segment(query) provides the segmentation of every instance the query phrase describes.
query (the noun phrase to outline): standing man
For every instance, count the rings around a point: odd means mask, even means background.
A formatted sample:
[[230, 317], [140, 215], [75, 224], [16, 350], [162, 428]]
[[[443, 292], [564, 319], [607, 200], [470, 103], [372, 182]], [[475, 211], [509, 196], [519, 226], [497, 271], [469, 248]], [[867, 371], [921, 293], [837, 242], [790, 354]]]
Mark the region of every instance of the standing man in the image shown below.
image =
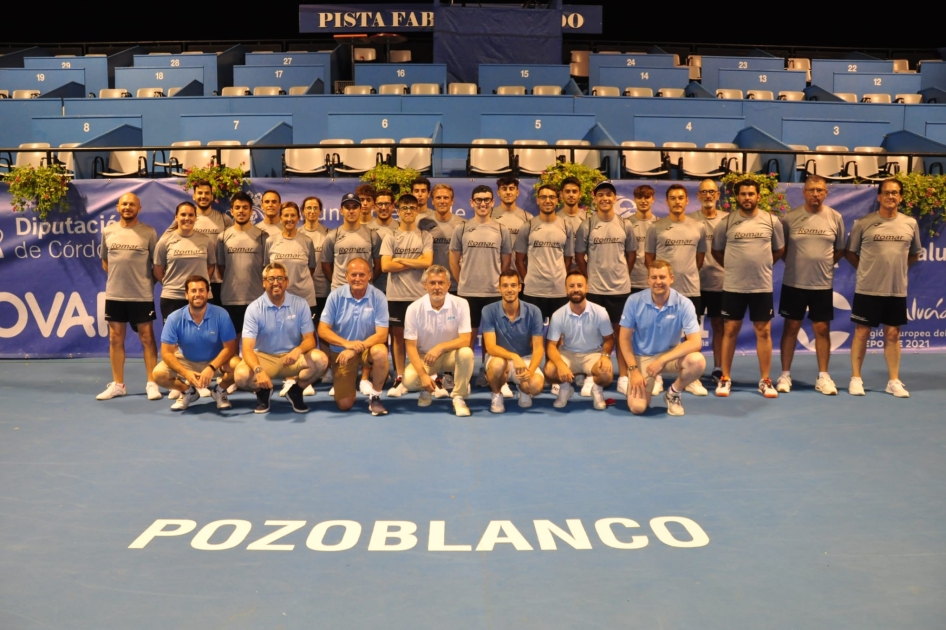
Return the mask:
[[412, 181], [411, 188], [411, 194], [417, 199], [418, 209], [418, 218], [423, 218], [427, 216], [428, 210], [428, 200], [432, 191], [431, 188], [431, 183], [428, 178], [421, 176]]
[[756, 345], [760, 371], [759, 391], [765, 398], [778, 398], [778, 393], [770, 379], [772, 349], [771, 332], [771, 320], [773, 316], [773, 292], [772, 267], [784, 254], [784, 232], [780, 222], [775, 216], [758, 210], [759, 187], [756, 182], [746, 179], [734, 185], [739, 211], [729, 215], [714, 232], [712, 255], [724, 269], [724, 280], [721, 311], [725, 321], [722, 348], [722, 377], [717, 385], [716, 396], [730, 396], [732, 383], [730, 377], [737, 337], [747, 308], [756, 333]]
[[785, 234], [786, 251], [784, 258], [785, 267], [782, 284], [779, 314], [785, 319], [781, 340], [781, 356], [782, 372], [777, 381], [777, 392], [787, 393], [791, 391], [792, 383], [790, 372], [799, 330], [806, 311], [813, 328], [819, 372], [814, 389], [826, 395], [837, 395], [837, 389], [828, 372], [831, 347], [830, 334], [830, 323], [834, 316], [833, 295], [833, 281], [834, 265], [844, 256], [845, 227], [840, 214], [823, 203], [828, 193], [826, 180], [818, 175], [808, 175], [803, 188], [805, 204], [789, 212], [782, 221]]
[[406, 352], [404, 337], [404, 319], [409, 305], [426, 294], [422, 280], [424, 272], [433, 262], [433, 246], [430, 234], [419, 229], [415, 220], [418, 213], [417, 200], [412, 194], [404, 194], [398, 201], [400, 221], [397, 231], [384, 237], [380, 250], [382, 270], [390, 276], [386, 293], [392, 340], [392, 353], [395, 365], [396, 378], [387, 396], [398, 397], [408, 392], [403, 383]]
[[264, 294], [250, 305], [246, 311], [242, 342], [242, 360], [235, 369], [234, 377], [239, 387], [256, 392], [258, 402], [254, 412], [261, 414], [269, 411], [273, 387], [272, 378], [296, 378], [297, 382], [285, 394], [295, 412], [302, 413], [309, 411], [303, 400], [303, 389], [313, 383], [326, 371], [328, 361], [325, 354], [316, 349], [314, 329], [308, 305], [304, 299], [286, 292], [288, 273], [285, 267], [279, 263], [270, 263], [263, 270]]
[[[636, 213], [629, 218], [630, 223], [633, 228], [638, 252], [644, 253], [647, 234], [651, 225], [657, 221], [657, 217], [653, 215], [652, 210], [656, 191], [649, 185], [640, 185], [634, 189], [633, 194], [635, 199]], [[649, 273], [646, 266], [645, 256], [636, 256], [631, 272], [631, 294], [647, 289]]]
[[302, 210], [305, 222], [301, 232], [312, 241], [316, 259], [316, 269], [312, 275], [317, 301], [316, 308], [313, 314], [313, 321], [319, 323], [324, 303], [330, 291], [328, 280], [321, 268], [323, 244], [329, 230], [320, 222], [322, 203], [318, 197], [311, 196], [304, 199]]
[[519, 296], [522, 286], [516, 271], [508, 268], [500, 274], [499, 281], [501, 301], [490, 304], [485, 308], [482, 319], [483, 343], [488, 356], [486, 371], [492, 398], [489, 411], [502, 414], [505, 410], [502, 389], [509, 381], [519, 386], [518, 404], [522, 408], [532, 407], [532, 397], [541, 393], [544, 386], [544, 376], [540, 368], [544, 353], [544, 319], [538, 307], [527, 302], [520, 301]]
[[374, 278], [381, 274], [380, 261], [380, 238], [376, 232], [361, 224], [362, 204], [356, 194], [348, 193], [341, 199], [342, 224], [328, 233], [323, 243], [321, 264], [324, 275], [330, 280], [332, 291], [346, 283], [346, 275], [347, 263], [356, 258], [361, 258], [369, 262], [372, 266]]
[[[454, 198], [454, 191], [450, 185], [441, 183], [434, 186], [432, 193], [432, 201], [434, 208], [434, 212], [418, 218], [417, 222], [420, 229], [426, 231], [431, 235], [433, 244], [433, 264], [437, 264], [450, 269], [450, 245], [454, 231], [465, 223], [464, 219], [453, 214], [452, 209]], [[450, 292], [455, 295], [457, 290], [457, 280], [454, 276], [451, 281]]]
[[[704, 257], [704, 263], [700, 270], [700, 294], [702, 309], [697, 311], [698, 317], [709, 317], [712, 334], [712, 342], [714, 365], [712, 373], [713, 381], [717, 384], [722, 375], [722, 342], [724, 326], [721, 310], [724, 271], [712, 255]], [[704, 179], [700, 184], [698, 196], [701, 207], [699, 211], [688, 216], [703, 222], [706, 233], [706, 251], [711, 253], [713, 236], [716, 226], [730, 214], [718, 209], [719, 191], [715, 182], [711, 179]]]
[[[617, 198], [615, 186], [609, 181], [602, 181], [595, 187], [594, 196], [597, 212], [583, 223], [575, 239], [575, 250], [578, 261], [578, 269], [587, 280], [586, 290], [588, 300], [604, 308], [612, 324], [612, 343], [608, 347], [608, 351], [614, 348], [613, 340], [618, 336], [619, 324], [625, 303], [631, 292], [631, 271], [634, 267], [638, 249], [636, 234], [631, 223], [616, 215], [614, 208]], [[627, 368], [622, 354], [618, 352], [618, 377], [627, 377]], [[581, 393], [592, 388], [586, 380]], [[574, 302], [570, 289], [569, 298]]]
[[[689, 385], [699, 379], [705, 368], [705, 359], [701, 353], [702, 342], [701, 329], [693, 302], [671, 288], [675, 278], [670, 262], [658, 258], [648, 264], [650, 290], [637, 293], [629, 298], [622, 315], [619, 341], [621, 353], [625, 355], [630, 377], [627, 400], [630, 411], [637, 416], [644, 413], [651, 403], [654, 378], [664, 371], [678, 376], [664, 395], [669, 415], [680, 416], [685, 415], [680, 396], [684, 390], [689, 391]], [[680, 342], [681, 334], [685, 335], [685, 341]]]
[[101, 252], [102, 266], [107, 275], [105, 295], [105, 318], [108, 323], [110, 359], [113, 381], [109, 383], [104, 391], [96, 396], [97, 401], [126, 395], [124, 377], [126, 323], [138, 334], [142, 344], [146, 375], [146, 391], [149, 401], [162, 398], [157, 383], [153, 381], [152, 374], [157, 362], [157, 350], [153, 330], [153, 322], [155, 318], [153, 259], [158, 238], [154, 228], [139, 222], [140, 200], [134, 193], [126, 193], [119, 198], [117, 206], [121, 221], [107, 225], [103, 230]]
[[[575, 177], [568, 177], [562, 180], [562, 187], [561, 191], [562, 203], [562, 207], [558, 212], [558, 216], [566, 221], [576, 235], [581, 224], [587, 217], [587, 212], [579, 206], [581, 198], [581, 182]], [[577, 265], [574, 260], [572, 265]]]
[[[479, 185], [472, 190], [471, 200], [474, 210], [474, 217], [454, 231], [450, 248], [450, 268], [453, 274], [458, 277], [458, 295], [468, 300], [472, 327], [471, 342], [476, 339], [483, 309], [488, 304], [499, 300], [499, 292], [495, 280], [503, 270], [511, 266], [512, 240], [508, 229], [490, 216], [493, 202], [492, 191], [486, 185]], [[485, 386], [485, 366], [481, 371], [480, 378]]]
[[570, 302], [553, 314], [548, 331], [546, 373], [551, 382], [560, 384], [559, 393], [553, 404], [556, 408], [564, 408], [574, 391], [573, 384], [576, 371], [593, 377], [585, 380], [593, 382], [592, 391], [593, 405], [596, 410], [604, 410], [607, 406], [602, 390], [613, 381], [613, 368], [610, 357], [615, 340], [609, 315], [604, 307], [586, 300], [586, 279], [580, 271], [572, 270], [565, 279]]
[[917, 262], [922, 247], [916, 220], [897, 211], [902, 200], [902, 183], [892, 178], [882, 182], [878, 192], [880, 210], [855, 221], [848, 239], [845, 256], [857, 271], [856, 285], [851, 318], [856, 326], [851, 348], [852, 376], [849, 386], [850, 395], [865, 395], [861, 372], [871, 329], [883, 324], [884, 352], [889, 377], [886, 392], [901, 398], [910, 397], [899, 377], [901, 351], [899, 337], [900, 327], [906, 324], [907, 269]]
[[219, 410], [231, 408], [226, 389], [233, 384], [233, 371], [239, 363], [236, 333], [231, 320], [224, 308], [208, 303], [209, 283], [204, 277], [192, 276], [185, 282], [188, 307], [179, 309], [170, 314], [162, 331], [161, 342], [162, 361], [154, 369], [155, 382], [180, 394], [171, 406], [171, 410], [185, 410], [200, 398], [199, 389], [209, 389], [215, 376], [221, 377], [219, 381], [210, 392]]
[[263, 294], [262, 273], [264, 265], [264, 254], [269, 234], [250, 223], [252, 212], [252, 200], [245, 192], [237, 192], [231, 199], [231, 212], [234, 222], [217, 241], [217, 266], [223, 281], [221, 290], [223, 307], [227, 312], [239, 337], [243, 328], [244, 316], [247, 306]]
[[331, 292], [324, 307], [318, 329], [319, 337], [329, 345], [328, 360], [333, 373], [334, 397], [337, 407], [344, 412], [352, 408], [356, 397], [356, 382], [364, 366], [370, 367], [371, 387], [368, 407], [373, 416], [388, 414], [380, 400], [380, 392], [388, 373], [388, 355], [386, 343], [388, 332], [388, 315], [387, 300], [382, 292], [370, 284], [371, 266], [366, 260], [356, 258], [348, 263], [346, 275], [348, 283]]
[[525, 281], [525, 300], [539, 307], [543, 321], [568, 302], [565, 290], [565, 276], [570, 268], [574, 252], [574, 233], [566, 221], [557, 215], [558, 191], [553, 185], [545, 184], [535, 193], [540, 214], [522, 225], [515, 241], [516, 268]]
[[258, 228], [272, 236], [278, 236], [282, 231], [283, 227], [280, 218], [280, 212], [282, 204], [280, 194], [274, 190], [268, 190], [263, 193], [261, 200], [261, 209], [264, 216], [263, 221], [256, 224]]
[[[706, 236], [704, 223], [685, 215], [688, 198], [686, 190], [682, 185], [674, 184], [665, 192], [670, 215], [652, 224], [648, 231], [645, 249], [645, 260], [649, 273], [649, 284], [652, 285], [653, 273], [650, 268], [651, 263], [658, 259], [666, 261], [672, 270], [670, 274], [673, 289], [679, 294], [689, 299], [693, 304], [695, 313], [702, 312], [701, 298], [700, 271], [704, 263], [706, 248]], [[705, 396], [709, 394], [698, 378], [687, 383], [687, 391], [696, 396]], [[627, 395], [627, 381], [618, 380], [618, 391]], [[649, 289], [653, 293], [653, 286]]]
[[444, 371], [456, 374], [451, 393], [455, 415], [462, 417], [469, 416], [470, 411], [465, 401], [469, 394], [469, 382], [473, 372], [474, 356], [471, 346], [472, 333], [469, 304], [465, 299], [449, 294], [450, 272], [440, 265], [431, 265], [425, 273], [424, 284], [428, 294], [409, 305], [405, 317], [405, 339], [409, 364], [405, 371], [404, 384], [409, 391], [419, 391], [418, 406], [425, 407], [431, 404], [431, 396], [438, 388], [436, 376]]
[[[517, 206], [517, 202], [519, 191], [519, 180], [511, 175], [507, 175], [497, 179], [496, 183], [497, 187], [497, 193], [499, 197], [499, 204], [492, 209], [492, 218], [498, 220], [508, 215], [514, 215], [522, 222], [528, 221], [531, 217], [526, 211]], [[508, 227], [507, 223], [501, 222]]]
[[[386, 189], [377, 192], [375, 200], [375, 218], [365, 226], [376, 231], [381, 242], [389, 235], [393, 235], [398, 228], [398, 221], [393, 218], [393, 214], [395, 209], [394, 195], [391, 190]], [[388, 274], [382, 269], [382, 273], [375, 277], [372, 283], [376, 287], [384, 294], [387, 286]]]
[[373, 186], [369, 184], [362, 184], [357, 187], [355, 192], [361, 205], [361, 213], [359, 219], [360, 225], [366, 225], [373, 220], [373, 213], [375, 208], [376, 192]]

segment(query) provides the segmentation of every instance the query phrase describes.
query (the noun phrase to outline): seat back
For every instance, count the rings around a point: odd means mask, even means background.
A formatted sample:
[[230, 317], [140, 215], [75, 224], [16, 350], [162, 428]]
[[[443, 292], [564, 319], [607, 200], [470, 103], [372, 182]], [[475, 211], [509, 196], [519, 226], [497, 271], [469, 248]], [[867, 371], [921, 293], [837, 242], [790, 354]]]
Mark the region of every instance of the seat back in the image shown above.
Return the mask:
[[280, 86], [256, 86], [253, 90], [253, 96], [277, 96], [286, 93]]
[[624, 95], [628, 97], [653, 97], [654, 93], [651, 88], [633, 87], [627, 87], [624, 92]]
[[[432, 163], [432, 149], [420, 147], [416, 148], [410, 147], [398, 147], [396, 151], [396, 161], [399, 168], [413, 168], [418, 171], [423, 172], [430, 170]], [[425, 144], [432, 144], [432, 139], [425, 137], [416, 137], [414, 138], [401, 138], [400, 143]]]
[[380, 145], [396, 145], [394, 138], [372, 138], [370, 139], [365, 139], [361, 140], [360, 144], [365, 145], [374, 145], [373, 150], [381, 155], [381, 160], [387, 162], [390, 155], [391, 155], [392, 149], [386, 146], [377, 146]]
[[800, 91], [779, 91], [778, 96], [778, 100], [793, 101], [801, 101], [805, 100], [805, 96], [804, 92]]
[[221, 96], [249, 96], [251, 93], [249, 86], [226, 86], [221, 91]]
[[621, 95], [619, 88], [614, 86], [593, 86], [591, 89], [591, 96], [607, 96], [616, 97]]
[[923, 102], [922, 99], [923, 98], [921, 94], [896, 94], [894, 101], [899, 103], [910, 104], [918, 104]]
[[13, 90], [12, 95], [12, 99], [27, 99], [36, 98], [40, 96], [40, 90], [21, 89], [19, 90]]
[[285, 164], [288, 169], [298, 171], [311, 173], [320, 172], [325, 170], [327, 161], [332, 161], [335, 150], [318, 148], [287, 148], [284, 155]]
[[891, 96], [890, 94], [872, 93], [866, 93], [861, 97], [861, 102], [868, 103], [884, 103], [888, 104], [892, 102]]
[[[854, 147], [855, 155], [845, 157], [845, 162], [853, 162], [856, 167], [856, 173], [859, 178], [866, 179], [877, 179], [876, 175], [880, 174], [882, 169], [886, 165], [885, 151], [882, 147], [870, 146], [862, 146], [858, 147]], [[880, 178], [886, 178], [882, 173]], [[850, 172], [854, 174], [855, 170]]]
[[247, 147], [242, 147], [241, 142], [236, 140], [219, 140], [206, 143], [208, 147], [237, 147], [239, 148], [220, 149], [220, 164], [232, 168], [240, 168], [245, 172], [251, 171], [251, 150]]
[[407, 93], [407, 84], [383, 84], [378, 87], [378, 94], [395, 95], [402, 95]]
[[723, 99], [740, 100], [743, 98], [743, 94], [742, 90], [736, 89], [716, 89], [716, 97]]
[[352, 174], [358, 174], [366, 172], [375, 167], [378, 163], [378, 157], [379, 149], [373, 147], [359, 146], [355, 146], [345, 151], [344, 167], [339, 169], [340, 172]]
[[[111, 172], [124, 175], [139, 174], [141, 170], [138, 165], [142, 165], [146, 173], [147, 165], [148, 156], [147, 151], [133, 150], [127, 151], [114, 151], [110, 152], [108, 169]], [[143, 165], [141, 159], [141, 158], [143, 158]]]
[[774, 96], [773, 92], [768, 90], [748, 90], [746, 93], [746, 98], [752, 100], [773, 100]]
[[375, 90], [369, 85], [349, 85], [344, 88], [344, 94], [349, 95], [363, 95], [372, 94]]
[[412, 55], [410, 50], [392, 50], [389, 54], [389, 61], [392, 63], [408, 63], [412, 61]]
[[450, 83], [448, 86], [448, 94], [455, 95], [476, 95], [478, 92], [477, 84], [473, 83]]
[[[662, 144], [662, 148], [680, 148], [682, 149], [697, 148], [697, 144], [690, 142], [666, 142]], [[678, 151], [668, 151], [668, 156], [672, 164], [676, 166], [682, 156], [682, 152]]]
[[136, 98], [157, 98], [164, 97], [165, 95], [162, 88], [158, 87], [151, 88], [141, 88], [137, 89], [136, 94]]
[[[737, 171], [742, 171], [742, 154], [737, 152], [727, 152], [726, 149], [738, 149], [739, 147], [734, 143], [718, 142], [720, 143], [706, 143], [703, 148], [712, 149], [717, 149], [724, 150], [717, 154], [717, 159], [716, 166], [719, 167], [722, 163], [729, 169]], [[752, 161], [752, 154], [750, 154], [747, 163], [747, 168], [750, 172], [756, 169], [751, 168]], [[758, 154], [756, 158], [758, 161]]]
[[441, 93], [441, 89], [440, 84], [434, 83], [415, 83], [410, 85], [410, 94], [415, 95], [421, 94], [428, 95], [436, 95]]
[[36, 143], [23, 143], [18, 146], [20, 150], [16, 152], [15, 165], [17, 167], [31, 166], [38, 168], [47, 165], [47, 151], [39, 151], [36, 149], [45, 149], [50, 147], [50, 143], [41, 142]]
[[831, 151], [849, 151], [848, 147], [839, 145], [817, 145], [815, 148], [816, 153], [809, 154], [806, 158], [806, 165], [809, 161], [813, 161], [813, 167], [807, 166], [806, 168], [809, 172], [828, 177], [838, 174], [843, 170], [845, 162], [851, 156], [845, 156], [821, 153]]
[[806, 71], [806, 81], [811, 82], [811, 61], [807, 58], [788, 58], [787, 63], [788, 69], [791, 70]]
[[[521, 149], [514, 149], [513, 153], [517, 157], [519, 169], [521, 172], [529, 174], [541, 174], [548, 166], [553, 165], [556, 161], [556, 154], [554, 150], [550, 148], [546, 149], [536, 148], [525, 148]], [[512, 145], [532, 144], [547, 145], [548, 143], [542, 140], [515, 140]]]
[[59, 162], [62, 163], [63, 167], [67, 174], [73, 174], [75, 169], [73, 152], [69, 151], [65, 151], [61, 150], [79, 146], [82, 143], [71, 142], [73, 143], [64, 143], [59, 145], [59, 151], [56, 157]]
[[104, 99], [118, 98], [131, 97], [130, 93], [126, 90], [122, 88], [110, 89], [112, 88], [104, 88], [99, 90], [99, 98]]
[[526, 90], [525, 86], [516, 85], [514, 86], [498, 86], [496, 92], [497, 95], [526, 95]]
[[363, 47], [359, 47], [353, 49], [354, 58], [356, 62], [375, 61], [377, 57], [376, 50], [373, 48]]
[[507, 145], [506, 139], [474, 139], [471, 144], [478, 145], [470, 149], [469, 156], [469, 162], [471, 170], [482, 173], [494, 174], [508, 171], [510, 167], [508, 150], [504, 148], [480, 148], [484, 146], [492, 146]]
[[[348, 148], [331, 148], [324, 151], [331, 156], [331, 160], [335, 163], [339, 163], [346, 164]], [[350, 139], [323, 139], [318, 143], [326, 145], [333, 144], [354, 145], [354, 141]]]
[[909, 66], [909, 59], [893, 59], [893, 71], [896, 73], [908, 73], [912, 72]]
[[854, 93], [832, 93], [837, 97], [846, 102], [857, 103], [857, 95]]
[[562, 88], [558, 86], [552, 85], [537, 85], [533, 87], [532, 94], [541, 96], [558, 95], [562, 95]]
[[685, 89], [681, 88], [659, 88], [656, 95], [659, 97], [670, 98], [685, 98]]
[[[582, 149], [574, 149], [574, 163], [584, 165], [597, 170], [601, 164], [600, 152], [598, 150]], [[567, 162], [572, 162], [572, 150], [568, 149], [557, 149], [555, 153], [556, 160]], [[555, 145], [572, 145], [577, 144], [586, 146], [590, 146], [591, 142], [587, 140], [575, 140], [561, 139], [556, 141]]]
[[629, 148], [622, 151], [624, 161], [625, 169], [631, 172], [642, 173], [658, 170], [662, 168], [662, 163], [661, 152], [657, 151], [642, 151], [634, 150], [635, 147], [639, 148], [644, 147], [656, 147], [655, 143], [647, 141], [623, 141], [620, 146]]
[[713, 176], [713, 174], [720, 173], [720, 167], [723, 153], [696, 152], [688, 151], [681, 154], [684, 173], [691, 176], [697, 175], [702, 176]]
[[589, 65], [590, 51], [584, 50], [571, 50], [570, 65], [570, 76], [573, 76], [583, 78], [587, 78], [589, 74]]

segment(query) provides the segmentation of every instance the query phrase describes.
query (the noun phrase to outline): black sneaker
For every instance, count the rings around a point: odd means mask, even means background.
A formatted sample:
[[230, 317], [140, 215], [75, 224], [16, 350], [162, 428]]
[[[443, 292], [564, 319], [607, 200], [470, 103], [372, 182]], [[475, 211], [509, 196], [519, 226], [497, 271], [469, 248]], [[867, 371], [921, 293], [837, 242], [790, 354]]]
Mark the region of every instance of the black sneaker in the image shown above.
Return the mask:
[[270, 409], [270, 402], [273, 390], [270, 388], [265, 389], [259, 389], [256, 393], [258, 403], [254, 411], [255, 413], [260, 414], [267, 413]]
[[369, 410], [373, 416], [383, 415], [387, 415], [387, 411], [381, 402], [380, 396], [375, 395], [371, 395], [369, 402]]
[[297, 413], [305, 413], [309, 411], [309, 408], [305, 405], [303, 397], [303, 389], [297, 384], [293, 384], [284, 396], [290, 401], [293, 411]]

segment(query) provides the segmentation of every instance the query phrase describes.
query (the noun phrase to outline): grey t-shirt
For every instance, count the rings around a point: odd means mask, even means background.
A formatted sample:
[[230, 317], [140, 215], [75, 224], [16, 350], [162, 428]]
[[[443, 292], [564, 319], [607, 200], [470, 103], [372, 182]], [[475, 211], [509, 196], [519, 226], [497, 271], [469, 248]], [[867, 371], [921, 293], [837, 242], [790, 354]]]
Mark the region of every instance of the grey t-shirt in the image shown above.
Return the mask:
[[319, 224], [316, 230], [309, 230], [303, 227], [300, 232], [307, 236], [312, 241], [316, 256], [316, 270], [313, 276], [315, 291], [317, 297], [327, 297], [330, 291], [329, 284], [321, 268], [323, 243], [329, 230], [323, 225]]
[[706, 243], [704, 263], [700, 271], [700, 286], [702, 292], [721, 292], [723, 288], [724, 270], [711, 254], [713, 236], [717, 225], [728, 216], [728, 212], [718, 210], [713, 218], [708, 218], [700, 211], [687, 215], [704, 223], [706, 234]]
[[266, 263], [278, 262], [286, 267], [289, 280], [287, 291], [304, 299], [310, 307], [317, 304], [314, 284], [311, 271], [317, 267], [317, 261], [312, 240], [298, 231], [293, 238], [288, 238], [282, 234], [267, 239], [265, 249], [265, 259]]
[[[433, 264], [437, 264], [450, 269], [449, 258], [450, 245], [454, 231], [465, 223], [464, 219], [451, 214], [447, 221], [438, 221], [436, 212], [431, 212], [422, 218], [418, 218], [418, 227], [431, 235], [433, 243]], [[457, 291], [457, 278], [451, 278], [451, 291]]]
[[755, 215], [749, 218], [744, 217], [739, 211], [731, 214], [715, 229], [712, 250], [724, 251], [724, 292], [756, 293], [773, 292], [772, 270], [773, 265], [772, 253], [784, 247], [784, 233], [780, 222], [775, 216], [757, 209]]
[[483, 224], [473, 219], [454, 231], [449, 251], [461, 252], [461, 272], [458, 281], [458, 294], [462, 296], [481, 297], [499, 296], [498, 283], [499, 275], [502, 270], [502, 255], [512, 254], [512, 238], [506, 227], [493, 220]]
[[699, 271], [696, 258], [697, 253], [706, 253], [706, 236], [704, 223], [686, 216], [682, 222], [673, 222], [670, 217], [665, 217], [652, 224], [648, 231], [645, 250], [649, 254], [655, 254], [656, 258], [668, 261], [672, 265], [674, 281], [671, 287], [683, 295], [690, 297], [699, 296], [701, 288]]
[[[406, 258], [413, 259], [420, 258], [424, 253], [433, 252], [432, 238], [430, 234], [418, 228], [410, 231], [397, 231], [384, 237], [381, 244], [380, 255], [395, 258]], [[388, 280], [386, 294], [389, 301], [415, 301], [427, 293], [421, 280], [424, 273], [424, 269], [409, 269], [402, 271], [388, 274]]]
[[[519, 232], [523, 225], [533, 218], [527, 215], [523, 212], [506, 212], [496, 213], [494, 209], [493, 215], [491, 216], [492, 220], [505, 226], [509, 231], [511, 240], [515, 243]], [[523, 219], [524, 214], [527, 218]]]
[[782, 220], [786, 246], [783, 285], [801, 289], [816, 290], [832, 289], [833, 285], [834, 261], [834, 250], [844, 250], [846, 232], [841, 215], [828, 206], [822, 206], [819, 212], [815, 213], [808, 212], [803, 205], [789, 212]]
[[638, 254], [631, 275], [631, 284], [634, 289], [642, 289], [648, 287], [648, 272], [643, 254], [646, 244], [646, 237], [650, 226], [658, 220], [656, 216], [652, 215], [648, 219], [643, 220], [636, 214], [631, 217], [628, 220], [633, 229], [634, 234], [637, 245]]
[[918, 226], [916, 220], [899, 212], [892, 218], [886, 219], [877, 211], [855, 221], [848, 239], [846, 249], [860, 256], [857, 272], [855, 292], [867, 295], [903, 297], [907, 296], [907, 283], [908, 255], [918, 255], [922, 248]]
[[331, 288], [333, 290], [346, 283], [346, 270], [348, 262], [356, 258], [364, 258], [373, 268], [375, 259], [379, 258], [380, 246], [380, 239], [377, 232], [363, 225], [352, 231], [345, 230], [344, 226], [340, 226], [328, 232], [323, 243], [322, 257], [322, 263], [330, 263], [334, 264]]
[[160, 297], [170, 299], [186, 299], [185, 283], [188, 277], [197, 274], [207, 279], [209, 266], [216, 264], [217, 243], [214, 237], [196, 232], [186, 237], [175, 232], [164, 234], [157, 243], [154, 256], [154, 265], [164, 266], [165, 270]]
[[269, 224], [264, 220], [260, 222], [255, 224], [255, 228], [256, 227], [273, 237], [282, 234], [282, 227], [281, 223]]
[[567, 295], [565, 288], [565, 274], [564, 257], [574, 257], [574, 233], [567, 222], [559, 218], [551, 222], [544, 222], [537, 216], [522, 226], [515, 241], [514, 250], [517, 254], [526, 254], [527, 272], [524, 282], [526, 295], [537, 297], [563, 297]]
[[[195, 223], [194, 231], [210, 235], [218, 240], [225, 230], [233, 225], [235, 221], [229, 216], [211, 208], [208, 214], [204, 215], [198, 211]], [[211, 282], [218, 283], [223, 281], [219, 271], [215, 269]], [[171, 232], [177, 230], [177, 222], [175, 219], [165, 232]]]
[[[377, 232], [379, 239], [382, 243], [385, 236], [394, 233], [399, 228], [399, 223], [394, 220], [387, 226], [379, 224], [376, 218], [364, 226]], [[388, 274], [381, 272], [371, 283], [383, 293], [386, 293]]]
[[142, 223], [126, 228], [119, 223], [113, 223], [106, 226], [102, 232], [102, 243], [101, 254], [102, 260], [108, 262], [108, 269], [105, 295], [107, 300], [142, 302], [150, 302], [154, 301], [153, 258], [158, 240], [154, 228]]
[[224, 272], [221, 298], [224, 305], [248, 305], [263, 294], [262, 275], [264, 264], [265, 243], [270, 236], [255, 226], [250, 226], [244, 231], [240, 231], [233, 227], [227, 229], [218, 240], [217, 257], [219, 264], [224, 266]]
[[517, 207], [514, 211], [507, 211], [500, 205], [493, 208], [491, 212], [491, 219], [498, 220], [504, 216], [511, 215], [519, 218], [522, 223], [526, 222], [533, 218], [533, 217], [522, 209]]
[[603, 221], [597, 214], [584, 221], [575, 238], [575, 254], [587, 253], [588, 293], [606, 295], [628, 294], [631, 290], [631, 281], [627, 266], [626, 253], [639, 250], [634, 230], [630, 222], [616, 215], [609, 221]]

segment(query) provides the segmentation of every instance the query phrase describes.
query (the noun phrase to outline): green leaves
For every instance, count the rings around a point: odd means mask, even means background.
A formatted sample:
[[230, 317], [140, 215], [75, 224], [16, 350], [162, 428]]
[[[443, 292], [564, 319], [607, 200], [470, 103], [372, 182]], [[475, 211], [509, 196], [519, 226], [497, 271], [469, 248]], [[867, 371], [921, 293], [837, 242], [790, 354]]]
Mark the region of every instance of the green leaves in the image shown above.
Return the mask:
[[579, 205], [588, 208], [592, 207], [593, 197], [593, 191], [596, 184], [607, 179], [601, 172], [584, 165], [567, 162], [556, 162], [545, 169], [534, 186], [536, 193], [542, 185], [549, 184], [554, 185], [560, 192], [562, 187], [562, 181], [569, 177], [576, 177], [581, 183], [581, 197]]
[[45, 220], [52, 209], [57, 208], [61, 212], [68, 212], [69, 206], [66, 196], [68, 188], [68, 180], [63, 165], [56, 163], [50, 166], [43, 166], [36, 168], [31, 165], [13, 168], [9, 173], [3, 175], [3, 179], [9, 186], [9, 191], [12, 197], [11, 205], [14, 212], [35, 211], [39, 216], [40, 220]]

